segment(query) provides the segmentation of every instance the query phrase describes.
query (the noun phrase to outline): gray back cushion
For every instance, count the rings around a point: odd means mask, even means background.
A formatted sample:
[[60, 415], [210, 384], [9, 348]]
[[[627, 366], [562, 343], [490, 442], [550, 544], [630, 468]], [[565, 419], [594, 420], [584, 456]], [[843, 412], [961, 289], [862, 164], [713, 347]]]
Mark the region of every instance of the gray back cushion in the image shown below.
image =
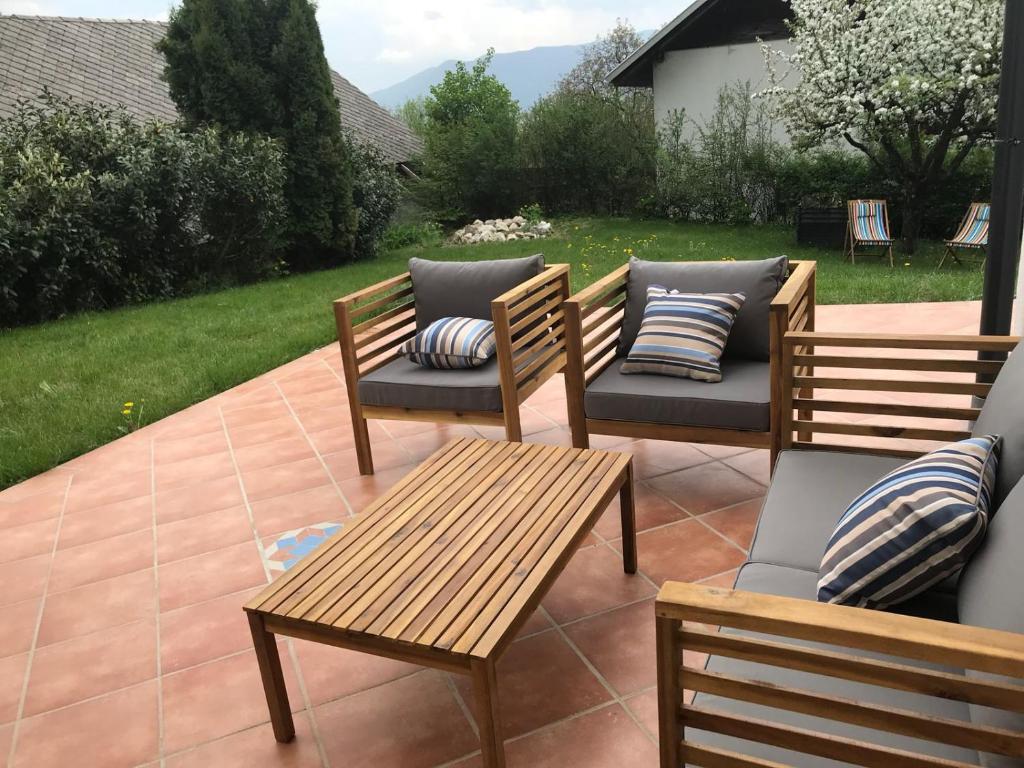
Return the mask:
[[1003, 437], [994, 501], [996, 510], [1024, 474], [1024, 408], [1021, 403], [1024, 390], [1024, 354], [1013, 352], [1005, 363], [988, 396], [973, 430], [975, 436], [991, 434]]
[[[1019, 483], [1011, 491], [992, 520], [983, 546], [973, 557], [960, 579], [958, 599], [959, 620], [963, 624], [1024, 634], [1024, 601], [1020, 596], [1021, 586], [1024, 582], [1024, 559], [1021, 555], [1021, 546], [1024, 541], [1024, 483]], [[972, 722], [1024, 732], [1024, 715], [972, 705], [970, 709]], [[1024, 761], [982, 754], [983, 765], [1001, 768], [1024, 765]], [[971, 671], [968, 675], [979, 678], [998, 679], [993, 676]], [[1019, 684], [1019, 679], [1010, 681]]]
[[417, 328], [422, 329], [442, 317], [467, 317], [486, 320], [492, 320], [490, 301], [521, 283], [539, 274], [544, 268], [543, 253], [523, 258], [468, 262], [446, 262], [412, 258], [409, 263], [416, 308]]
[[628, 277], [626, 306], [618, 352], [620, 356], [626, 355], [632, 347], [639, 331], [647, 301], [647, 288], [652, 284], [683, 292], [701, 293], [720, 292], [744, 292], [747, 298], [736, 318], [725, 349], [725, 356], [767, 362], [770, 358], [769, 305], [785, 281], [788, 271], [788, 258], [782, 257], [756, 261], [714, 262], [653, 262], [631, 258]]

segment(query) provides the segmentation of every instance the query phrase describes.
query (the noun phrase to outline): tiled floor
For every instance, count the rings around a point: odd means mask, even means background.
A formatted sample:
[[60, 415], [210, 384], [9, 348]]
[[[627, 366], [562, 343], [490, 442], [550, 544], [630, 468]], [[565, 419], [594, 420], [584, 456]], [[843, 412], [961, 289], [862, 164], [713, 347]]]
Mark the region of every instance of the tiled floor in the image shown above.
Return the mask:
[[[348, 519], [446, 440], [473, 430], [416, 423], [375, 423], [372, 428], [377, 475], [358, 476], [337, 350], [325, 348], [0, 494], [2, 629], [0, 633], [0, 758], [13, 766], [314, 766], [400, 768], [480, 765], [470, 692], [465, 680], [391, 661], [291, 640], [283, 641], [286, 678], [298, 716], [296, 742], [282, 747], [273, 740], [241, 604], [287, 562], [289, 547], [298, 551]], [[656, 716], [652, 599], [660, 582], [669, 578], [729, 584], [749, 544], [769, 470], [765, 452], [599, 438], [594, 445], [635, 452], [639, 469], [638, 508], [640, 575], [626, 578], [621, 571], [617, 509], [610, 509], [498, 667], [503, 717], [511, 766], [655, 766]], [[975, 333], [979, 306], [966, 304], [819, 308], [819, 329]], [[522, 411], [527, 440], [568, 444], [561, 381], [544, 386]]]

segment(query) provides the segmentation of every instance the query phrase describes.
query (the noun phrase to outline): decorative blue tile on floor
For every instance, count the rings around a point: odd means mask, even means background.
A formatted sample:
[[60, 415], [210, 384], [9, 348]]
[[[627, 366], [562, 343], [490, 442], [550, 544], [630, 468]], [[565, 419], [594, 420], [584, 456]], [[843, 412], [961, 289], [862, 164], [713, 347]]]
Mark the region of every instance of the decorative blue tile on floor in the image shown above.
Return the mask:
[[266, 548], [265, 555], [269, 569], [273, 571], [285, 571], [289, 569], [305, 556], [312, 552], [327, 539], [341, 529], [341, 523], [325, 522], [286, 532], [277, 538], [275, 542]]

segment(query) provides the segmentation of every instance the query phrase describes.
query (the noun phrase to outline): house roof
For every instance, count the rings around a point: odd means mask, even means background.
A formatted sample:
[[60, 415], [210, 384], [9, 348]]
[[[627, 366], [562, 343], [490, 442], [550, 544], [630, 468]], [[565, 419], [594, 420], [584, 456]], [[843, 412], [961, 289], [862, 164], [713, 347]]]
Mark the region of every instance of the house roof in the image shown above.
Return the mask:
[[[177, 119], [177, 111], [162, 76], [165, 60], [155, 45], [165, 34], [167, 26], [165, 22], [30, 16], [0, 15], [0, 118], [11, 115], [19, 100], [37, 98], [46, 86], [56, 95], [113, 106], [121, 105], [140, 118], [170, 120]], [[375, 145], [393, 162], [408, 162], [420, 152], [421, 142], [402, 121], [380, 106], [338, 73], [331, 70], [332, 80], [340, 106], [342, 124], [360, 140]]]
[[767, 40], [787, 38], [789, 34], [786, 22], [792, 18], [792, 10], [787, 0], [692, 0], [688, 6], [671, 21], [654, 34], [606, 77], [608, 83], [621, 87], [653, 87], [653, 66], [669, 51], [702, 48], [753, 42], [759, 39]]

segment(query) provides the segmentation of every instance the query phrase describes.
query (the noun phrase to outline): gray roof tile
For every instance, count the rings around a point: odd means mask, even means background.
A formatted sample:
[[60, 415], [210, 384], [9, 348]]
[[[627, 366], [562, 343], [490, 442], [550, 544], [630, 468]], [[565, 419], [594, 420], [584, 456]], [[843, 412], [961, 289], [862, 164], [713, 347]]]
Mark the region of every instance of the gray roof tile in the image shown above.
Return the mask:
[[[165, 35], [165, 22], [0, 15], [0, 117], [10, 116], [19, 99], [37, 97], [46, 86], [56, 95], [91, 100], [111, 106], [122, 105], [138, 117], [173, 120], [177, 117], [176, 108], [161, 77], [165, 61], [154, 45]], [[402, 122], [332, 69], [332, 81], [340, 104], [342, 124], [361, 140], [375, 145], [393, 162], [406, 162], [415, 157], [421, 149], [421, 142]]]

